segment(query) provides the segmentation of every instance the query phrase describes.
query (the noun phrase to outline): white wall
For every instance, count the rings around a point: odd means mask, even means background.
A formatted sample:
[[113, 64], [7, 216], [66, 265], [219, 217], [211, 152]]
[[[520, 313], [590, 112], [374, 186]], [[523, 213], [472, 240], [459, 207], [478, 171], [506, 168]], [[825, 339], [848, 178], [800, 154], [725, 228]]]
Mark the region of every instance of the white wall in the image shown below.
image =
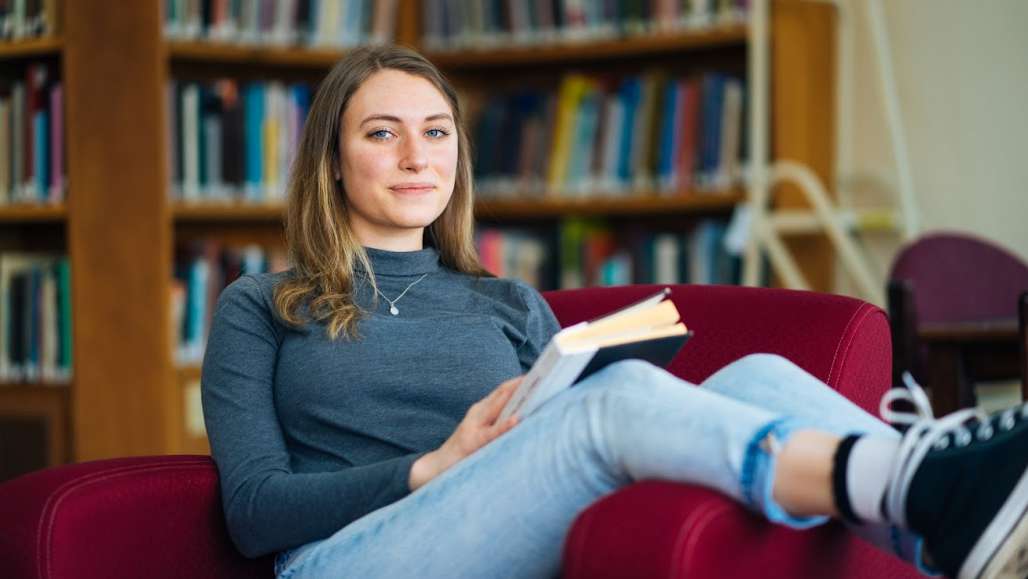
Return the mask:
[[[952, 229], [971, 232], [995, 241], [1028, 260], [1028, 33], [1028, 0], [883, 0], [922, 231]], [[881, 84], [867, 23], [865, 0], [845, 0], [855, 14], [857, 55], [853, 146], [854, 164], [858, 172], [878, 175], [894, 188], [898, 183], [896, 167], [890, 149], [881, 100]], [[881, 234], [869, 237], [876, 268], [884, 276], [899, 244], [896, 238]], [[840, 279], [839, 292], [851, 293], [851, 285]], [[866, 193], [863, 200], [873, 199], [874, 193]]]

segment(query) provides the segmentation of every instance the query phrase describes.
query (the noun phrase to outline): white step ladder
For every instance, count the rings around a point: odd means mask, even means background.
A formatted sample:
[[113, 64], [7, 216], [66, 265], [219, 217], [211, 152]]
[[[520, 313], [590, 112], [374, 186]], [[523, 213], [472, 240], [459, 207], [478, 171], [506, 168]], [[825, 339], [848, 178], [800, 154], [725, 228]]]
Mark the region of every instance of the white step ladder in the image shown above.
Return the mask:
[[[821, 179], [806, 165], [786, 158], [770, 162], [768, 158], [769, 92], [769, 0], [755, 0], [751, 5], [749, 21], [749, 74], [751, 90], [749, 157], [751, 161], [747, 208], [750, 227], [743, 262], [743, 284], [758, 285], [761, 279], [762, 253], [766, 252], [772, 269], [786, 287], [794, 289], [810, 289], [809, 284], [783, 241], [783, 235], [824, 231], [831, 242], [841, 265], [854, 282], [861, 298], [881, 306], [885, 305], [885, 281], [873, 273], [866, 253], [855, 236], [862, 231], [896, 231], [904, 242], [917, 235], [919, 227], [913, 185], [881, 0], [807, 0], [834, 4], [838, 23], [838, 43], [836, 116], [838, 122], [835, 157], [838, 176], [834, 199]], [[898, 202], [893, 206], [869, 209], [852, 207], [852, 188], [844, 186], [852, 168], [851, 148], [855, 20], [848, 8], [852, 3], [867, 7], [869, 27], [875, 49], [881, 84], [881, 95], [889, 131], [889, 139], [899, 175], [899, 191], [889, 195]], [[770, 207], [772, 190], [782, 183], [792, 183], [802, 192], [809, 205], [807, 209], [774, 209]]]

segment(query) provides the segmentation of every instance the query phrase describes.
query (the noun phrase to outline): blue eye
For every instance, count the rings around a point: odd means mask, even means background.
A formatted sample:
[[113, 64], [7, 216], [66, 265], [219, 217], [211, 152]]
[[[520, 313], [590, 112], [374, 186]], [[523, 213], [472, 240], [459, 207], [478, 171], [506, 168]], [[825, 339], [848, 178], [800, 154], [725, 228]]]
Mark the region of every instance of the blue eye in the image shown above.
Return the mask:
[[445, 136], [449, 135], [449, 133], [441, 129], [431, 129], [426, 132], [430, 137], [435, 138], [441, 138]]
[[369, 136], [375, 139], [384, 140], [391, 136], [391, 132], [385, 129], [381, 129], [370, 133]]

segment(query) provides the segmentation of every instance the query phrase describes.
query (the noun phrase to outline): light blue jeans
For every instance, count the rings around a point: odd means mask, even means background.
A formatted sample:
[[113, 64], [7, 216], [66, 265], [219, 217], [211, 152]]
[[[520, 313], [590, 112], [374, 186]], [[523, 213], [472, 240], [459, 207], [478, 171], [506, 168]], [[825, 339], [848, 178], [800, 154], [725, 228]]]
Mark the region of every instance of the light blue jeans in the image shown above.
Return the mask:
[[[366, 515], [327, 538], [278, 555], [275, 572], [280, 579], [336, 577], [429, 578], [547, 578], [558, 574], [564, 538], [576, 516], [598, 499], [631, 482], [644, 479], [660, 479], [696, 484], [717, 490], [777, 522], [799, 529], [825, 522], [824, 517], [798, 519], [787, 514], [772, 498], [775, 456], [763, 442], [770, 434], [782, 444], [798, 429], [816, 429], [839, 434], [865, 433], [898, 438], [898, 433], [786, 359], [771, 355], [750, 355], [724, 367], [697, 388], [646, 362], [626, 361], [613, 364], [556, 397], [513, 429], [400, 501]], [[919, 555], [919, 539], [883, 526], [865, 525], [853, 530], [876, 544], [912, 561]]]

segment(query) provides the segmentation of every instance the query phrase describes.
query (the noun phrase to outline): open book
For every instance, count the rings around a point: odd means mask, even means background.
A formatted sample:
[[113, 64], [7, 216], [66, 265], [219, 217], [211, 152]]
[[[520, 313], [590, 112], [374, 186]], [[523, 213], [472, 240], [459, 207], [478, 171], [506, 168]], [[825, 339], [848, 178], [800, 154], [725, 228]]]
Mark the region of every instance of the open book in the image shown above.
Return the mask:
[[669, 363], [692, 334], [680, 320], [679, 313], [673, 302], [667, 298], [671, 292], [669, 287], [657, 294], [600, 318], [568, 327], [556, 334], [536, 361], [502, 411], [499, 421], [515, 415], [522, 417], [529, 415], [558, 393], [613, 362], [630, 358], [642, 359], [663, 367]]

